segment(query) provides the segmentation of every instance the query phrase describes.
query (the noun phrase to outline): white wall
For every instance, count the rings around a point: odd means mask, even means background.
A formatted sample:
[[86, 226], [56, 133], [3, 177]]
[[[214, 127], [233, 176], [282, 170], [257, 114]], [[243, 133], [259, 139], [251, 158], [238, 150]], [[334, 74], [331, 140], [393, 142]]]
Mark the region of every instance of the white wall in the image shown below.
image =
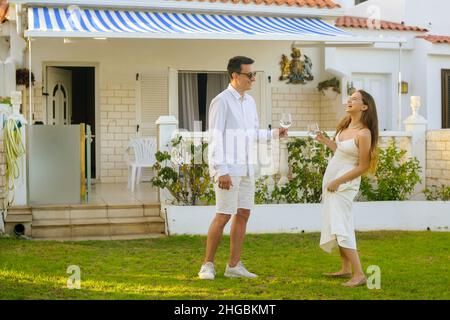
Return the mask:
[[[450, 216], [448, 212], [450, 208], [450, 203], [438, 201], [433, 202], [421, 201], [392, 201], [390, 202], [355, 202], [353, 208], [354, 223], [357, 231], [387, 230], [424, 231], [428, 228], [433, 231], [441, 231], [448, 232], [450, 227]], [[322, 204], [280, 204], [276, 205], [255, 205], [248, 223], [247, 233], [290, 233], [311, 232], [320, 232], [321, 226]], [[167, 216], [168, 232], [172, 235], [179, 234], [206, 235], [210, 224], [215, 214], [215, 206], [167, 206]], [[224, 229], [225, 235], [230, 233], [230, 223]]]
[[[384, 108], [388, 114], [388, 130], [398, 130], [398, 98], [397, 89], [399, 65], [399, 51], [391, 49], [378, 49], [362, 48], [358, 49], [342, 48], [337, 48], [333, 54], [334, 66], [342, 66], [342, 72], [350, 76], [355, 73], [374, 74], [384, 75], [390, 82], [386, 84], [390, 98], [385, 106], [378, 106], [378, 108]], [[405, 51], [402, 55], [402, 76], [404, 80], [409, 82], [412, 78], [411, 58], [411, 51]], [[409, 96], [412, 92], [410, 94], [402, 96], [402, 119], [406, 119], [410, 115], [409, 104]], [[325, 61], [325, 68], [329, 67]]]
[[380, 18], [381, 20], [385, 20], [399, 23], [405, 19], [405, 3], [411, 0], [370, 0], [353, 7], [346, 10], [346, 14], [354, 16], [365, 17]]
[[[409, 0], [406, 2], [405, 23], [409, 25], [413, 25], [422, 26], [430, 30], [430, 34], [443, 35], [449, 35], [450, 29], [450, 21], [448, 14], [450, 11], [450, 1], [436, 0], [429, 0], [425, 1], [421, 0]], [[427, 24], [431, 22], [431, 27]]]
[[428, 128], [433, 130], [442, 128], [442, 102], [441, 79], [441, 69], [450, 69], [450, 44], [433, 44], [422, 39], [416, 39], [416, 48], [413, 53], [410, 66], [413, 74], [412, 78], [413, 80], [409, 90], [415, 95], [421, 96], [422, 100], [422, 109], [418, 112], [428, 120]]
[[[63, 39], [37, 39], [33, 44], [33, 70], [38, 80], [41, 76], [41, 66], [43, 61], [87, 61], [100, 63], [100, 82], [108, 80], [126, 81], [133, 80], [136, 72], [153, 69], [164, 69], [170, 67], [181, 70], [226, 70], [228, 59], [236, 55], [246, 55], [257, 60], [254, 66], [255, 70], [263, 70], [272, 77], [272, 86], [289, 86], [278, 81], [279, 71], [279, 62], [282, 54], [291, 54], [291, 42], [287, 41], [231, 41], [179, 40], [165, 40], [111, 39], [106, 42], [91, 40], [75, 40], [75, 43], [63, 44]], [[316, 86], [320, 79], [322, 64], [320, 57], [320, 49], [314, 48], [309, 48], [301, 51], [313, 59], [313, 69], [316, 80], [307, 86]], [[53, 50], [48, 48], [58, 48]]]
[[[428, 113], [429, 129], [438, 129], [442, 127], [442, 95], [441, 72], [442, 69], [450, 69], [450, 55], [446, 56], [429, 55], [428, 63], [427, 78], [427, 95]], [[450, 45], [446, 45], [448, 46], [450, 52]]]

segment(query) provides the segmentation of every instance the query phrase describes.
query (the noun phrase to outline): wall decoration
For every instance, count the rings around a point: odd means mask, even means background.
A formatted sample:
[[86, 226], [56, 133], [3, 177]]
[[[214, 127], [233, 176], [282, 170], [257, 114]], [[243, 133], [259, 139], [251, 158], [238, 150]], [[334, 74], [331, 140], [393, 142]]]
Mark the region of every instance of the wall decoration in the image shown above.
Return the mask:
[[325, 95], [325, 90], [329, 88], [330, 88], [335, 92], [339, 94], [340, 92], [341, 94], [340, 86], [340, 82], [335, 76], [334, 78], [320, 82], [317, 87], [318, 91]]
[[291, 61], [287, 56], [283, 54], [280, 63], [281, 71], [281, 75], [279, 78], [280, 81], [287, 80], [289, 81], [286, 83], [299, 84], [304, 84], [310, 81], [314, 80], [312, 72], [312, 60], [308, 56], [304, 55], [304, 60], [301, 59], [302, 55], [300, 49], [296, 48], [292, 48]]

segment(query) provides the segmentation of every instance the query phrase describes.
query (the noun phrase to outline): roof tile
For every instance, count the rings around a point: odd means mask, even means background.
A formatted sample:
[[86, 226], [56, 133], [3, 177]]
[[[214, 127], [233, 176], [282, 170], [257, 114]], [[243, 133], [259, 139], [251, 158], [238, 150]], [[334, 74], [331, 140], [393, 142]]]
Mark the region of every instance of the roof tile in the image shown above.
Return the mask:
[[450, 44], [450, 36], [446, 36], [430, 35], [426, 35], [424, 36], [417, 36], [417, 38], [421, 38], [434, 44], [443, 43], [445, 43]]
[[[370, 19], [361, 17], [342, 16], [338, 18], [335, 23], [336, 26], [339, 27], [360, 28], [369, 29], [369, 24]], [[380, 21], [379, 29], [374, 21], [373, 24], [374, 27], [379, 30], [386, 30], [407, 31], [426, 32], [429, 30], [415, 26], [407, 26], [402, 23], [397, 23], [381, 20]]]
[[271, 5], [285, 6], [306, 7], [317, 8], [321, 9], [324, 8], [331, 9], [340, 8], [341, 6], [331, 0], [177, 0], [180, 1], [189, 1], [217, 3], [221, 3], [228, 4], [228, 3], [237, 4]]

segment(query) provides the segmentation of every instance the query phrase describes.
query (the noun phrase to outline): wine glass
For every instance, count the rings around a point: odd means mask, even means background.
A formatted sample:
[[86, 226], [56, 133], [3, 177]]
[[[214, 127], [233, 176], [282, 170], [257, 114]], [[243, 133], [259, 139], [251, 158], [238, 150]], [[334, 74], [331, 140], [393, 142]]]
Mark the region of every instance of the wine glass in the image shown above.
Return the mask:
[[313, 146], [312, 150], [314, 151], [319, 149], [320, 148], [316, 147], [316, 141], [317, 133], [320, 132], [319, 126], [318, 123], [309, 123], [307, 127], [307, 135], [313, 139]]
[[280, 120], [280, 126], [286, 129], [288, 129], [292, 124], [292, 117], [290, 113], [283, 113]]

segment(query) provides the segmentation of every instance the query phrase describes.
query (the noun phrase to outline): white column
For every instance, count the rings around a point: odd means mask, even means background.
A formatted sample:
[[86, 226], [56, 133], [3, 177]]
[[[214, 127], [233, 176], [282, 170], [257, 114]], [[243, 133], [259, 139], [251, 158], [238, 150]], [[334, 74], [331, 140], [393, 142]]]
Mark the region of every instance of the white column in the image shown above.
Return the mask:
[[412, 115], [407, 118], [404, 122], [405, 126], [405, 130], [412, 133], [411, 150], [411, 156], [415, 157], [419, 160], [422, 171], [420, 175], [422, 183], [417, 185], [414, 194], [416, 196], [420, 196], [422, 192], [426, 185], [426, 144], [427, 124], [427, 120], [418, 113], [420, 106], [420, 97], [418, 101], [416, 97], [411, 97], [411, 101]]
[[288, 178], [289, 172], [289, 168], [288, 147], [287, 145], [289, 141], [288, 138], [281, 138], [280, 141], [280, 156], [279, 169], [280, 179], [278, 183], [280, 187], [281, 186], [289, 182]]
[[[171, 151], [169, 146], [174, 134], [178, 129], [178, 120], [173, 116], [160, 116], [156, 122], [158, 135], [157, 139], [158, 145], [158, 151], [164, 152], [165, 151]], [[166, 202], [166, 200], [170, 199], [170, 194], [165, 190], [159, 189], [159, 200], [162, 205]]]
[[172, 138], [173, 133], [178, 129], [178, 120], [173, 116], [160, 116], [156, 121], [158, 136], [158, 151], [169, 151], [169, 145]]

